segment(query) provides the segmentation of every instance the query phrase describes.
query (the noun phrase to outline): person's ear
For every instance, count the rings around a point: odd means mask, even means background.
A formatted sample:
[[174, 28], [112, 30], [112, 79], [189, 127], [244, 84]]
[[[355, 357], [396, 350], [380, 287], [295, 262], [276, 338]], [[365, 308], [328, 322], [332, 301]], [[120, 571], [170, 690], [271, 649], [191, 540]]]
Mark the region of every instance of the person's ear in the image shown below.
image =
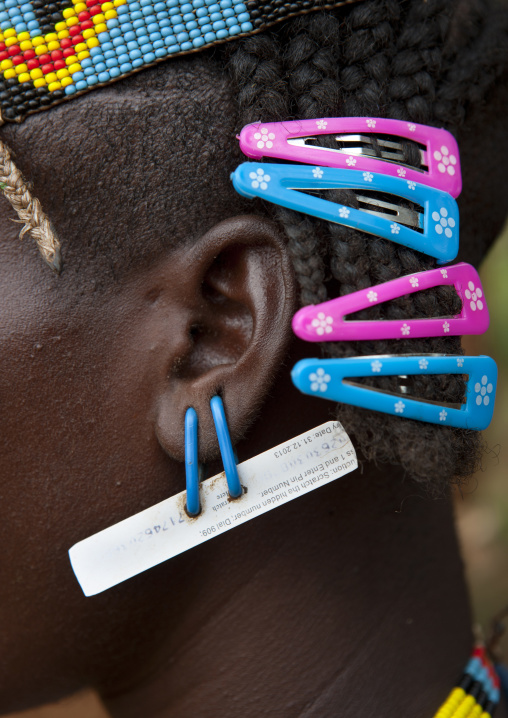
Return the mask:
[[172, 254], [163, 268], [153, 298], [160, 308], [154, 315], [156, 336], [167, 338], [163, 343], [165, 359], [154, 362], [159, 374], [155, 427], [159, 442], [168, 455], [182, 461], [184, 452], [184, 416], [188, 407], [194, 407], [199, 417], [199, 460], [206, 460], [217, 454], [217, 442], [210, 406], [211, 397], [218, 394], [222, 396], [233, 442], [241, 436], [261, 405], [279, 368], [290, 339], [291, 317], [295, 309], [295, 293], [294, 276], [289, 257], [279, 229], [272, 221], [256, 216], [240, 216], [221, 222], [190, 246]]

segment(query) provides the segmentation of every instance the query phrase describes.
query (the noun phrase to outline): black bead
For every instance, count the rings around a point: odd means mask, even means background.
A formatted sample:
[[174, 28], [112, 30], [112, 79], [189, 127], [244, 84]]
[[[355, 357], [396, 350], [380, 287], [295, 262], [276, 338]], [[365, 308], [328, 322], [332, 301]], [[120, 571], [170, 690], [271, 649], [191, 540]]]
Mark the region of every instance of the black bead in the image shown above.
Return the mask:
[[48, 95], [44, 96], [40, 98], [40, 101], [42, 105], [47, 106], [51, 104], [52, 103], [52, 99], [51, 98], [48, 93]]
[[37, 99], [32, 99], [27, 103], [28, 105], [29, 110], [37, 110], [40, 106], [40, 101]]
[[16, 112], [13, 107], [8, 107], [3, 113], [4, 117], [8, 119], [14, 119], [16, 116]]

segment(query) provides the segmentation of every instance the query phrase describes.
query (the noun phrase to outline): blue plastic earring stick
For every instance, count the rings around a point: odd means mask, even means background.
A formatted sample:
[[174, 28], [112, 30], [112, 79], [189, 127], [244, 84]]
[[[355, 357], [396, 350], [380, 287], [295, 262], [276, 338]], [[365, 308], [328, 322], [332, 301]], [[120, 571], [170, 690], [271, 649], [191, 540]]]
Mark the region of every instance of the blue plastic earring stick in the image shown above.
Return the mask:
[[[497, 377], [497, 367], [495, 361], [487, 356], [459, 356], [426, 354], [428, 355], [384, 355], [364, 356], [341, 359], [307, 359], [299, 361], [293, 368], [291, 376], [294, 384], [303, 393], [415, 420], [468, 429], [483, 430], [488, 426], [493, 416]], [[374, 376], [406, 376], [423, 374], [455, 374], [468, 375], [466, 386], [465, 402], [459, 409], [410, 398], [403, 394], [395, 394], [351, 383], [352, 378]]]
[[[408, 180], [383, 174], [347, 169], [301, 165], [246, 162], [238, 166], [231, 176], [235, 191], [248, 198], [258, 197], [275, 204], [384, 238], [437, 258], [439, 264], [451, 261], [457, 256], [459, 244], [459, 219], [458, 206], [453, 197], [444, 191]], [[349, 207], [306, 193], [305, 190], [323, 190], [328, 189], [349, 189], [361, 192], [357, 196], [358, 200], [371, 209], [358, 209]], [[421, 206], [423, 213], [406, 210], [396, 202], [399, 197]], [[390, 204], [368, 197], [371, 192], [392, 195], [394, 203]]]
[[226, 420], [224, 408], [222, 400], [218, 395], [211, 399], [210, 404], [220, 449], [229, 492], [231, 498], [239, 498], [243, 492], [238, 473], [234, 453]]
[[191, 407], [187, 409], [185, 417], [185, 457], [186, 479], [186, 507], [187, 511], [190, 516], [195, 516], [199, 514], [201, 510], [199, 494], [199, 475], [198, 452], [198, 419], [196, 411]]

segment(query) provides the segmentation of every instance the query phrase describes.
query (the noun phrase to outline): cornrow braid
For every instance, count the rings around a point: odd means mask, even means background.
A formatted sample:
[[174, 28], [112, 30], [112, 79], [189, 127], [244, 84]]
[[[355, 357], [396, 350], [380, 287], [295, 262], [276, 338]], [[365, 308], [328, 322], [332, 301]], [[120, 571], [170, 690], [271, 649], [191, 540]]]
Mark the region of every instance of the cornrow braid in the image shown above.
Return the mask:
[[[450, 127], [462, 115], [472, 93], [463, 78], [482, 76], [481, 88], [474, 91], [484, 96], [504, 58], [491, 52], [491, 72], [482, 74], [477, 55], [494, 31], [486, 29], [481, 11], [482, 28], [477, 38], [462, 32], [460, 42], [455, 42], [453, 59], [443, 51], [450, 28], [451, 4], [442, 0], [411, 0], [403, 5], [393, 0], [372, 0], [326, 14], [322, 13], [300, 17], [267, 36], [280, 56], [267, 59], [270, 71], [279, 66], [277, 88], [284, 86], [283, 97], [290, 110], [284, 119], [292, 117], [315, 118], [333, 114], [348, 116], [382, 116]], [[296, 212], [273, 210], [286, 231], [303, 304], [319, 302], [326, 293], [324, 256], [328, 256], [329, 270], [342, 295], [407, 274], [436, 267], [436, 260], [388, 241], [339, 225], [299, 216]], [[476, 469], [481, 457], [481, 438], [477, 432], [414, 422], [340, 404], [339, 416], [366, 459], [402, 465], [413, 478], [427, 485], [431, 491], [442, 492], [452, 478], [466, 477]], [[452, 287], [438, 287], [371, 308], [359, 314], [364, 318], [417, 318], [454, 315], [460, 311], [460, 301]], [[461, 354], [460, 337], [438, 337], [414, 340], [328, 343], [322, 345], [325, 355], [336, 357], [366, 354], [428, 353]], [[401, 391], [423, 399], [461, 404], [466, 386], [461, 375], [409, 377], [402, 387], [396, 377], [377, 378], [375, 387], [393, 392]], [[279, 114], [282, 104], [270, 106], [268, 92], [255, 94], [255, 112], [245, 105], [240, 69], [245, 65], [245, 54], [250, 52], [246, 42], [239, 42], [228, 64], [240, 91], [240, 125], [257, 120], [268, 120]], [[354, 208], [358, 203], [353, 191], [327, 191], [326, 198]], [[419, 168], [421, 154], [412, 142], [403, 143], [404, 161]], [[258, 56], [254, 73], [264, 76], [263, 59]], [[439, 119], [435, 120], [434, 107], [439, 106]]]

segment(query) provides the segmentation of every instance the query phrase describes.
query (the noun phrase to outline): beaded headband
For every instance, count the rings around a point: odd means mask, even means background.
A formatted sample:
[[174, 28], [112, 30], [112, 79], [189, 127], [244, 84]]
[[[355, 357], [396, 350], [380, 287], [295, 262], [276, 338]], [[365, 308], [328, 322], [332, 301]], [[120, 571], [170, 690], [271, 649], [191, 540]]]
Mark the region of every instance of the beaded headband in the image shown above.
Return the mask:
[[105, 85], [172, 56], [192, 53], [232, 39], [249, 36], [285, 19], [317, 10], [335, 8], [359, 0], [227, 0], [53, 0], [0, 0], [0, 114], [3, 121], [21, 122], [27, 115], [52, 106], [96, 87]]

